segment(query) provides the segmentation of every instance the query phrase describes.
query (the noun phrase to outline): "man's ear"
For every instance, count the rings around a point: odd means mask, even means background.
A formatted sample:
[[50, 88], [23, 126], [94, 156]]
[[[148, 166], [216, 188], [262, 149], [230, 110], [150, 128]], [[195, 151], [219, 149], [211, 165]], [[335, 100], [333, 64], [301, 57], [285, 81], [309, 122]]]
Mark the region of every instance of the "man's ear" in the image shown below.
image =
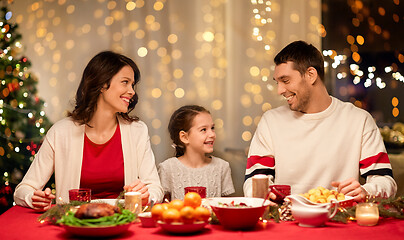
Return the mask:
[[313, 85], [319, 77], [318, 76], [317, 70], [313, 67], [309, 67], [306, 72], [307, 80], [309, 84]]
[[188, 133], [187, 133], [184, 131], [180, 131], [179, 134], [179, 138], [185, 145], [188, 144], [189, 140], [188, 137]]

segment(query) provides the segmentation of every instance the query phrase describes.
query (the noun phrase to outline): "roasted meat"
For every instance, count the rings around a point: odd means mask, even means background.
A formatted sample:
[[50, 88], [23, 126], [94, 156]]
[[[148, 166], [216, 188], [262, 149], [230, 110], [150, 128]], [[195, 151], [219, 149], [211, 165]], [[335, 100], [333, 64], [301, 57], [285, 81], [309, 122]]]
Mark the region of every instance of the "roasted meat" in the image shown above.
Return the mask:
[[120, 209], [116, 206], [113, 206], [109, 204], [105, 203], [87, 203], [89, 204], [84, 204], [80, 206], [80, 207], [75, 214], [75, 217], [82, 219], [91, 219], [98, 218], [106, 216], [110, 216], [116, 213], [120, 213]]

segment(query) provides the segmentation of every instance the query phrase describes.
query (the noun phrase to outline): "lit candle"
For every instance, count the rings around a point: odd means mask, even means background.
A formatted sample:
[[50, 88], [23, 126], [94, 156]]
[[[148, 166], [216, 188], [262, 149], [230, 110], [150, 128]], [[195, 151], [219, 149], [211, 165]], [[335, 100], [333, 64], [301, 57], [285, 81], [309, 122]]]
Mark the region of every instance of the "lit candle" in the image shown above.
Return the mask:
[[378, 205], [374, 203], [359, 203], [356, 207], [356, 220], [358, 224], [358, 225], [365, 226], [372, 226], [376, 225], [379, 219], [379, 216]]
[[136, 214], [139, 214], [141, 211], [142, 207], [142, 203], [141, 194], [138, 192], [128, 192], [124, 194], [125, 198], [125, 209], [127, 209]]

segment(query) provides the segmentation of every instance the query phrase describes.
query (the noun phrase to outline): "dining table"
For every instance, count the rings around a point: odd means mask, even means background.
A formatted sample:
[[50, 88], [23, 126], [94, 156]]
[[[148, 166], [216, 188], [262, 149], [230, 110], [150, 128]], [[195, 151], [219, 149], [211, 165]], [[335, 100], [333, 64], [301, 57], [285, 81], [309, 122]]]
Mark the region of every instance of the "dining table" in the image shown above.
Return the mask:
[[[201, 231], [184, 235], [172, 234], [166, 232], [158, 226], [150, 228], [142, 227], [141, 223], [135, 223], [131, 224], [128, 230], [119, 235], [108, 237], [108, 239], [135, 239], [156, 240], [160, 239], [219, 240], [225, 240], [229, 239], [234, 240], [249, 239], [253, 240], [264, 239], [272, 240], [277, 239], [290, 239], [331, 240], [335, 239], [342, 240], [358, 239], [363, 240], [379, 239], [377, 240], [387, 239], [392, 240], [397, 239], [404, 240], [404, 220], [392, 218], [380, 218], [378, 224], [370, 227], [360, 226], [354, 221], [350, 221], [347, 223], [333, 222], [329, 221], [324, 226], [311, 228], [299, 226], [296, 221], [287, 221], [278, 223], [272, 220], [265, 222], [260, 221], [255, 228], [248, 230], [232, 230], [224, 229], [220, 224], [206, 225]], [[29, 208], [18, 206], [14, 206], [0, 216], [0, 240], [22, 240], [39, 239], [43, 240], [54, 239], [88, 239], [88, 237], [82, 237], [73, 235], [60, 226], [38, 221], [38, 218], [41, 214]]]

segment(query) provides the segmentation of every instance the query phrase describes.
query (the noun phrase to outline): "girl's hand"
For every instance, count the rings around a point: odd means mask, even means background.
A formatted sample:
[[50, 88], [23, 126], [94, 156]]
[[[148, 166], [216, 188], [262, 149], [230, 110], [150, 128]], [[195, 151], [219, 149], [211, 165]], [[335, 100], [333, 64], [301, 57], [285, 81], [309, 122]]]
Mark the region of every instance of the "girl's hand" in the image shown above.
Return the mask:
[[148, 191], [148, 187], [143, 183], [139, 180], [138, 179], [133, 182], [133, 183], [124, 186], [124, 190], [127, 192], [137, 192], [141, 193], [142, 203], [143, 206], [147, 205], [149, 200], [149, 197], [150, 195]]
[[40, 190], [36, 190], [33, 195], [31, 199], [32, 199], [33, 209], [40, 212], [46, 211], [51, 208], [52, 199], [55, 199], [55, 195], [52, 194], [50, 188], [46, 188], [44, 191]]

